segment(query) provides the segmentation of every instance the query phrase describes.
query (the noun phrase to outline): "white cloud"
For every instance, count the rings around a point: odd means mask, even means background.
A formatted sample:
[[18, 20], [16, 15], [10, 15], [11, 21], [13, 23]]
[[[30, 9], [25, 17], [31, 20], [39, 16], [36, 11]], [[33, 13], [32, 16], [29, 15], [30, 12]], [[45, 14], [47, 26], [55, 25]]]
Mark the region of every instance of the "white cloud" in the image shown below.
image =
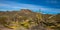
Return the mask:
[[[28, 9], [38, 9], [42, 6], [40, 6], [29, 4], [17, 3], [11, 2], [13, 3], [0, 3], [0, 7], [1, 6], [4, 8], [6, 7], [14, 9], [23, 9], [21, 8]], [[5, 7], [3, 7], [3, 6], [4, 6]]]

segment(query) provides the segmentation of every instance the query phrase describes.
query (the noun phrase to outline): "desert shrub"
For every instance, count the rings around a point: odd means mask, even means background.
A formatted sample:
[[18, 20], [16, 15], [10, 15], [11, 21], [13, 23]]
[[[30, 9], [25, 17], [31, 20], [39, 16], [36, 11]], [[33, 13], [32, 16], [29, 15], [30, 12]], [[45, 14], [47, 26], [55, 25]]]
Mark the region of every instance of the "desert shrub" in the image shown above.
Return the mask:
[[6, 24], [6, 19], [8, 18], [4, 17], [0, 17], [0, 24], [4, 24], [2, 25]]

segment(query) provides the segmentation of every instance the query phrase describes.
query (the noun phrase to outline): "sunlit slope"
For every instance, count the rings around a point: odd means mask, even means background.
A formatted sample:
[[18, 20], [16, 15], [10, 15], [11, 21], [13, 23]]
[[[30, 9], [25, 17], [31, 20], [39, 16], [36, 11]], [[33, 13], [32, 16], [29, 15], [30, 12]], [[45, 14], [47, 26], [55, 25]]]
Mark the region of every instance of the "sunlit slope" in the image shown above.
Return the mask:
[[[22, 9], [19, 11], [12, 11], [0, 12], [0, 25], [2, 25], [6, 28], [16, 30], [24, 29], [28, 30], [32, 29], [30, 30], [34, 30], [37, 29], [35, 30], [39, 29], [37, 30], [44, 30], [42, 29], [47, 30], [48, 29], [53, 30], [51, 29], [56, 30], [60, 30], [60, 14], [55, 15], [45, 14], [44, 14], [33, 12], [28, 9]], [[22, 28], [21, 29], [21, 27], [22, 27]], [[34, 28], [35, 28], [35, 29], [34, 29]]]

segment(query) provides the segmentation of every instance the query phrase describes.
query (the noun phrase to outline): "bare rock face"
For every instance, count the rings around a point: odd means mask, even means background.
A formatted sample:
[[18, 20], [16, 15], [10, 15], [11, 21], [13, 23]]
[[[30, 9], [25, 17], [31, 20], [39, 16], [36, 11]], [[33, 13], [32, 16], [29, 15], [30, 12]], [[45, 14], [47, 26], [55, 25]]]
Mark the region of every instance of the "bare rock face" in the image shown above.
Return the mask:
[[26, 12], [24, 13], [29, 12], [33, 12], [31, 10], [27, 9], [21, 9], [20, 13], [21, 12]]
[[31, 10], [27, 9], [21, 9], [21, 11], [19, 12], [24, 13], [28, 13], [33, 12]]

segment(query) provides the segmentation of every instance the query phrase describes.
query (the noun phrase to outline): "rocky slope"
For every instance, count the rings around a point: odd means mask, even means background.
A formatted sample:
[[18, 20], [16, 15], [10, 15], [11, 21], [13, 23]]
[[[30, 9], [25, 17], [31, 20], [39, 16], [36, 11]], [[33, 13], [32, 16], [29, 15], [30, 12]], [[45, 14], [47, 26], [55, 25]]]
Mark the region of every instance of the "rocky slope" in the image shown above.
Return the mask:
[[[19, 11], [10, 11], [4, 12], [0, 12], [0, 29], [2, 30], [60, 30], [60, 14], [54, 15], [47, 14], [43, 14], [35, 12], [33, 12], [28, 9], [22, 9]], [[3, 28], [4, 28], [5, 29], [3, 29]]]

